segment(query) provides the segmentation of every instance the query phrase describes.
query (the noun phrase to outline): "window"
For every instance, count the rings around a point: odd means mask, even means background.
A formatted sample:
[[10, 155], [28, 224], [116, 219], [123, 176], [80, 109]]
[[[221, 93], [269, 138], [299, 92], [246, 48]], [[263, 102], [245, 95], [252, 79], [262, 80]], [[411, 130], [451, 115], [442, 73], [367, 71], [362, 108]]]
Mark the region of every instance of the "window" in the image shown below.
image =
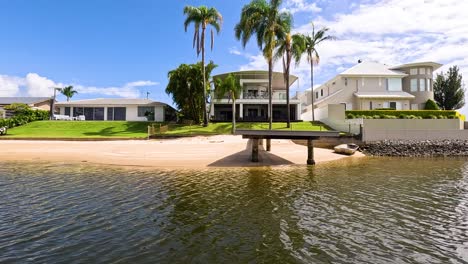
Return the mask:
[[65, 107], [65, 114], [66, 116], [70, 116], [70, 109], [71, 111], [70, 107]]
[[388, 91], [402, 91], [402, 82], [401, 78], [388, 78]]
[[426, 69], [424, 68], [419, 68], [419, 74], [421, 75], [425, 75], [426, 73]]
[[145, 114], [148, 112], [154, 113], [155, 109], [153, 106], [138, 106], [138, 117], [145, 117]]
[[320, 94], [320, 96], [323, 96], [323, 89], [321, 89]]
[[369, 103], [369, 110], [373, 110], [373, 104], [371, 100]]
[[411, 79], [410, 84], [410, 88], [411, 92], [417, 92], [418, 90], [417, 83], [417, 79]]
[[431, 87], [432, 89], [431, 84], [431, 79], [426, 79], [427, 81], [427, 86], [426, 84], [427, 90], [428, 91], [432, 91]]
[[345, 83], [345, 85], [346, 87], [348, 83], [348, 79], [346, 78], [344, 79]]
[[73, 110], [73, 117], [77, 117], [84, 114], [84, 111], [82, 107], [74, 107]]
[[419, 83], [420, 91], [425, 91], [426, 87], [425, 89], [426, 79], [419, 79]]
[[397, 109], [397, 103], [395, 102], [389, 102], [389, 108], [396, 109]]
[[410, 75], [417, 75], [417, 69], [416, 68], [412, 68], [411, 70], [410, 68]]
[[427, 70], [427, 75], [432, 75], [432, 70], [433, 69], [429, 68]]
[[317, 98], [319, 97], [319, 93], [317, 91], [315, 94], [316, 99]]

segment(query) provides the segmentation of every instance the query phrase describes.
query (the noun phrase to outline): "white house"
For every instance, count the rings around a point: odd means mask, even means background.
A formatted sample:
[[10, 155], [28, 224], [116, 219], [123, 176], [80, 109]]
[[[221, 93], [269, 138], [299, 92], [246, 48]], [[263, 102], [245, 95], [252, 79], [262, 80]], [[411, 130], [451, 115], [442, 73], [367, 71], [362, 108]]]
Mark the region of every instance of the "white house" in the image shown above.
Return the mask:
[[74, 117], [84, 115], [86, 120], [133, 121], [146, 121], [148, 120], [145, 114], [149, 112], [154, 113], [154, 121], [160, 122], [173, 120], [175, 111], [172, 107], [164, 103], [159, 102], [146, 99], [129, 99], [107, 98], [102, 98], [98, 99], [90, 99], [56, 103], [56, 107], [60, 109], [60, 115], [64, 115]]
[[[443, 65], [433, 62], [421, 62], [411, 63], [395, 66], [391, 66], [375, 62], [361, 62], [339, 74], [330, 80], [320, 86], [315, 88], [313, 93], [315, 114], [317, 120], [321, 120], [329, 104], [344, 104], [347, 110], [370, 110], [382, 108], [391, 108], [399, 110], [422, 110], [427, 100], [434, 98], [433, 91], [433, 73]], [[306, 107], [301, 117], [305, 120], [311, 120], [311, 92], [308, 91], [303, 94], [299, 95], [299, 98]]]
[[[226, 78], [230, 73], [239, 78], [242, 88], [240, 98], [236, 100], [236, 119], [240, 121], [267, 121], [268, 117], [269, 97], [267, 89], [268, 85], [268, 71], [250, 70], [252, 71], [241, 71], [221, 74], [213, 76], [213, 80]], [[284, 75], [280, 72], [273, 72], [272, 79], [272, 114], [273, 121], [285, 121], [287, 117], [286, 91]], [[232, 121], [232, 102], [227, 95], [222, 98], [214, 98], [210, 115], [213, 120], [218, 121]], [[300, 100], [290, 97], [290, 117], [291, 121], [300, 120], [300, 115], [301, 111], [300, 104]], [[297, 81], [298, 77], [290, 74], [290, 86]]]

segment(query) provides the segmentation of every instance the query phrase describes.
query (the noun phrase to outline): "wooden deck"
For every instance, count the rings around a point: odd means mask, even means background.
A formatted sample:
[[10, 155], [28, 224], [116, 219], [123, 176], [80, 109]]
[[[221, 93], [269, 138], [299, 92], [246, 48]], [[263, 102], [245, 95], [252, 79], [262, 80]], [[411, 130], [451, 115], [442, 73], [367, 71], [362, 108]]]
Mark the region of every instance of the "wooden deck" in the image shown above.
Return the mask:
[[298, 139], [307, 140], [308, 153], [307, 162], [308, 165], [314, 165], [315, 163], [314, 159], [313, 144], [313, 140], [323, 137], [339, 137], [339, 131], [310, 131], [276, 130], [238, 130], [234, 133], [237, 135], [242, 135], [243, 138], [248, 138], [252, 140], [252, 151], [251, 162], [258, 162], [258, 158], [259, 144], [263, 144], [263, 139], [266, 139], [266, 150], [269, 151], [271, 150], [271, 139]]

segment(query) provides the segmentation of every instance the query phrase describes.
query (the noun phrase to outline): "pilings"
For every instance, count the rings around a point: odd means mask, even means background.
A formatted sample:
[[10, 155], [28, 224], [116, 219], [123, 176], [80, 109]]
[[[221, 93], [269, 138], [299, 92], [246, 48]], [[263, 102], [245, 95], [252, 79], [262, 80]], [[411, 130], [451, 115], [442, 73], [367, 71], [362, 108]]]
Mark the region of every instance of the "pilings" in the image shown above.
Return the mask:
[[266, 151], [270, 152], [271, 150], [271, 140], [272, 139], [268, 138], [266, 140]]
[[308, 153], [307, 164], [310, 165], [315, 165], [314, 154], [313, 145], [313, 141], [312, 139], [308, 139], [307, 142], [307, 149]]
[[259, 139], [257, 138], [252, 138], [252, 148], [251, 161], [253, 162], [257, 162], [259, 161], [258, 157], [259, 151]]

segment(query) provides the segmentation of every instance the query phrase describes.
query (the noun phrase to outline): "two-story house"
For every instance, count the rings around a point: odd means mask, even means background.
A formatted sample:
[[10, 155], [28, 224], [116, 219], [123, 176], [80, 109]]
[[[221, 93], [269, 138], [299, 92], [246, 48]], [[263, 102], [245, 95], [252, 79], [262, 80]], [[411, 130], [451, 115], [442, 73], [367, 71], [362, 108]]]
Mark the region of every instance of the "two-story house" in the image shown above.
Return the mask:
[[[433, 62], [422, 62], [405, 64], [397, 66], [390, 66], [374, 62], [361, 62], [344, 71], [322, 85], [313, 90], [314, 102], [314, 110], [319, 121], [324, 109], [328, 104], [345, 104], [347, 110], [370, 110], [382, 108], [391, 108], [399, 110], [419, 110], [424, 109], [424, 105], [428, 99], [433, 99], [433, 72], [441, 67], [441, 64]], [[305, 110], [310, 112], [311, 108], [311, 95], [309, 91], [299, 96], [299, 99], [306, 105]], [[303, 113], [303, 120], [310, 120], [310, 114]]]
[[[240, 97], [236, 101], [236, 119], [246, 121], [268, 121], [268, 115], [269, 100], [268, 89], [268, 71], [241, 71], [237, 72], [227, 73], [213, 76], [213, 80], [226, 78], [230, 74], [232, 74], [240, 79], [242, 90]], [[273, 72], [272, 85], [272, 113], [273, 121], [285, 121], [287, 118], [286, 87], [283, 73], [279, 72]], [[232, 102], [227, 95], [222, 98], [214, 98], [210, 116], [215, 121], [232, 121]], [[300, 100], [290, 98], [290, 117], [292, 121], [299, 120], [301, 111], [300, 106]], [[290, 86], [299, 79], [295, 75], [290, 75]]]

